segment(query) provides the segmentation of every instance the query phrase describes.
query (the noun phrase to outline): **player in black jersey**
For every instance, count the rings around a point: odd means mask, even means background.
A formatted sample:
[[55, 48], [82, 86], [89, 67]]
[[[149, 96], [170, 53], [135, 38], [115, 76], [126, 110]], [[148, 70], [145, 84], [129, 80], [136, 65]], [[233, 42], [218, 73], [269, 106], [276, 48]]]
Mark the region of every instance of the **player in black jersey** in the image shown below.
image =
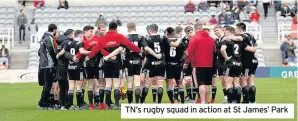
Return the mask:
[[[142, 93], [141, 103], [144, 103], [146, 97], [148, 93], [148, 88], [154, 80], [158, 83], [157, 84], [158, 90], [157, 88], [158, 99], [157, 103], [161, 103], [163, 94], [163, 84], [165, 72], [165, 68], [164, 51], [164, 42], [166, 42], [168, 41], [166, 37], [162, 36], [157, 34], [158, 28], [159, 27], [155, 24], [151, 24], [153, 25], [150, 25], [149, 34], [150, 36], [142, 40], [142, 44], [144, 48], [149, 54], [146, 55], [147, 60], [146, 65], [147, 67], [148, 65], [149, 74], [149, 78], [145, 83]], [[153, 94], [155, 93], [156, 95], [156, 92], [153, 92]], [[160, 56], [163, 55], [162, 57]], [[154, 96], [153, 99], [154, 101]]]
[[58, 44], [57, 49], [57, 53], [56, 57], [58, 60], [56, 78], [57, 82], [58, 80], [60, 90], [59, 95], [59, 103], [61, 107], [61, 110], [65, 110], [67, 109], [66, 102], [68, 100], [67, 98], [68, 86], [69, 86], [68, 82], [68, 78], [67, 73], [69, 61], [63, 56], [61, 56], [65, 54], [65, 53], [64, 49], [62, 52], [62, 49], [66, 47], [67, 44], [73, 40], [74, 36], [74, 30], [70, 29], [69, 29], [62, 35], [58, 36], [57, 40]]
[[242, 73], [241, 82], [243, 97], [243, 103], [255, 103], [256, 89], [256, 88], [254, 85], [254, 76], [258, 65], [258, 61], [254, 55], [255, 52], [257, 48], [256, 40], [255, 39], [252, 35], [248, 33], [244, 33], [246, 29], [246, 25], [243, 23], [238, 23], [236, 26], [236, 33], [238, 38], [244, 42], [244, 48], [242, 56]]
[[232, 27], [226, 27], [225, 31], [225, 35], [226, 37], [222, 40], [224, 40], [222, 44], [221, 51], [222, 54], [226, 61], [227, 67], [226, 73], [225, 73], [227, 77], [226, 84], [228, 100], [228, 103], [240, 103], [241, 97], [241, 88], [239, 83], [239, 79], [241, 74], [241, 66], [242, 68], [241, 59], [243, 43], [242, 41], [233, 41], [228, 38], [230, 36], [236, 35], [235, 34], [235, 29]]
[[226, 84], [225, 79], [225, 70], [226, 72], [225, 60], [221, 53], [222, 39], [223, 41], [224, 35], [224, 28], [222, 28], [222, 27], [218, 25], [219, 26], [215, 26], [214, 29], [215, 35], [218, 37], [215, 39], [216, 45], [216, 57], [215, 55], [216, 59], [217, 71], [219, 78], [221, 81], [224, 97], [224, 102], [222, 103], [226, 103], [227, 101], [226, 87], [225, 82]]
[[[142, 56], [140, 53], [132, 52], [131, 50], [127, 49], [125, 49], [125, 58], [124, 65], [126, 65], [127, 71], [127, 93], [128, 103], [132, 103], [133, 101], [133, 85], [135, 89], [135, 103], [139, 104], [141, 92], [140, 83], [140, 77], [142, 62]], [[141, 41], [143, 38], [142, 36], [136, 33], [136, 27], [135, 23], [130, 23], [127, 25], [128, 33], [127, 38], [134, 44], [137, 46], [142, 49]]]
[[178, 93], [180, 96], [180, 100], [183, 105], [184, 101], [184, 93], [183, 77], [182, 71], [183, 69], [183, 63], [186, 56], [185, 57], [184, 51], [186, 50], [186, 46], [185, 43], [182, 42], [182, 36], [183, 28], [179, 26], [175, 28], [175, 30], [171, 27], [167, 28], [167, 33], [168, 41], [165, 45], [165, 59], [167, 64], [166, 67], [167, 87], [167, 92], [171, 103], [174, 103], [173, 92], [174, 86], [173, 84], [175, 80], [177, 87], [178, 85]]
[[[189, 102], [194, 104], [196, 97], [197, 94], [199, 97], [198, 92], [198, 87], [197, 82], [193, 80], [193, 75], [192, 77], [193, 69], [190, 62], [189, 64], [188, 64], [184, 64], [183, 73], [186, 89], [187, 97], [189, 98]], [[194, 35], [194, 31], [193, 27], [189, 26], [188, 26], [184, 28], [184, 31], [186, 35], [182, 40], [184, 44], [185, 43], [187, 49], [187, 47], [191, 37]]]
[[[79, 62], [75, 62], [71, 61], [69, 62], [68, 71], [69, 85], [69, 89], [68, 93], [70, 105], [70, 109], [73, 109], [73, 103], [74, 85], [74, 81], [76, 81], [76, 92], [77, 104], [80, 110], [82, 107], [84, 102], [83, 100], [82, 87], [85, 73], [84, 72], [84, 60], [80, 58]], [[77, 30], [75, 35], [75, 39], [72, 41], [67, 43], [66, 47], [62, 49], [64, 49], [69, 52], [73, 55], [76, 55], [79, 51], [82, 55], [86, 55], [91, 51], [87, 51], [84, 49], [84, 45], [79, 38], [80, 34], [77, 33], [81, 33]]]

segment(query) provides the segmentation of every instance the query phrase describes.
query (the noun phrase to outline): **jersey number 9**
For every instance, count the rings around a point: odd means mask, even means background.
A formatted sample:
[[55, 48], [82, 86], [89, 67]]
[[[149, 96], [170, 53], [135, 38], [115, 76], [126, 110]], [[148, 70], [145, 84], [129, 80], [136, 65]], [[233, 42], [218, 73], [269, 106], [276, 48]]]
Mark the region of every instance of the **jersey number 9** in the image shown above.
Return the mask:
[[176, 55], [176, 47], [170, 47], [170, 57], [175, 57]]
[[160, 47], [160, 43], [158, 42], [154, 42], [154, 50], [156, 53], [160, 53], [161, 49]]
[[70, 52], [72, 55], [75, 55], [75, 50], [76, 49], [72, 48], [71, 47]]

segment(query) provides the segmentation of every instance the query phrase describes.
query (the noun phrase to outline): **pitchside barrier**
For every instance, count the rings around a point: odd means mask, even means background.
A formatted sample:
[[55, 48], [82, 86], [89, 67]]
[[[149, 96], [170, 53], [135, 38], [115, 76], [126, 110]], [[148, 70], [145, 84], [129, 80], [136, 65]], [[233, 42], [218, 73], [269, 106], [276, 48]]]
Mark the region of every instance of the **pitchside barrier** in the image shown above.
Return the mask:
[[[37, 82], [38, 78], [38, 71], [37, 69], [33, 70], [29, 70], [23, 69], [24, 70], [18, 69], [20, 70], [6, 70], [0, 71], [0, 83], [20, 83], [33, 82]], [[298, 74], [297, 67], [258, 67], [256, 73], [256, 78], [298, 78]]]

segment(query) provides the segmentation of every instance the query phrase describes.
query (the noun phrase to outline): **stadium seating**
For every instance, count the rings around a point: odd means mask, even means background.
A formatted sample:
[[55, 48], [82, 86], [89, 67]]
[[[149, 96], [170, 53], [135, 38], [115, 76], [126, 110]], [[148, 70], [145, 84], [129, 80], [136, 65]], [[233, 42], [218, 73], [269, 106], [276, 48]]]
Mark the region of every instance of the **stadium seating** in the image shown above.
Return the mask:
[[[7, 6], [0, 6], [0, 28], [14, 28], [15, 20], [16, 16], [15, 12], [16, 14], [16, 10], [13, 6], [9, 6], [5, 5]], [[5, 34], [4, 35], [8, 34], [7, 31], [8, 30], [0, 29], [0, 35], [1, 35]]]
[[37, 45], [35, 46], [31, 46], [30, 50], [29, 59], [28, 69], [37, 69], [39, 65], [39, 59], [38, 52], [39, 46]]
[[[94, 25], [96, 20], [100, 14], [104, 16], [107, 22], [111, 21], [114, 17], [118, 17], [124, 25], [129, 22], [134, 22], [143, 24], [147, 25], [153, 23], [160, 25], [164, 25], [177, 24], [190, 18], [194, 19], [195, 18], [201, 18], [209, 20], [213, 14], [217, 15], [219, 14], [217, 8], [210, 8], [210, 12], [201, 13], [195, 12], [194, 14], [190, 13], [184, 14], [184, 5], [182, 4], [180, 5], [137, 5], [139, 6], [133, 5], [108, 5], [83, 7], [81, 6], [73, 6], [68, 9], [58, 9], [54, 7], [47, 7], [44, 9], [37, 9], [36, 8], [34, 18], [35, 16], [37, 24], [42, 26], [46, 26], [45, 22], [48, 23], [54, 23], [60, 25], [60, 24], [64, 26], [71, 25], [82, 25], [82, 24], [86, 25], [91, 24], [89, 25]], [[59, 18], [57, 22], [54, 18]]]

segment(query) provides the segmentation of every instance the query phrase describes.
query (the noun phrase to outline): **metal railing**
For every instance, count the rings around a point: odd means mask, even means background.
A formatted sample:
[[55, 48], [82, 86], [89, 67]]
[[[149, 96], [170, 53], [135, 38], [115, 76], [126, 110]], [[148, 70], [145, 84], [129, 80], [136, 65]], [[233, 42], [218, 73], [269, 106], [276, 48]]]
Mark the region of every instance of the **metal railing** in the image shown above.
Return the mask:
[[14, 48], [14, 28], [0, 28], [0, 31], [6, 31], [8, 32], [4, 34], [0, 34], [0, 39], [2, 39], [2, 44], [4, 44], [6, 40], [7, 42], [7, 48], [12, 49], [10, 48]]
[[298, 30], [294, 31], [292, 29], [292, 24], [282, 24], [278, 26], [278, 38], [277, 43], [279, 44], [285, 39], [285, 35], [288, 34], [297, 33], [298, 36]]

